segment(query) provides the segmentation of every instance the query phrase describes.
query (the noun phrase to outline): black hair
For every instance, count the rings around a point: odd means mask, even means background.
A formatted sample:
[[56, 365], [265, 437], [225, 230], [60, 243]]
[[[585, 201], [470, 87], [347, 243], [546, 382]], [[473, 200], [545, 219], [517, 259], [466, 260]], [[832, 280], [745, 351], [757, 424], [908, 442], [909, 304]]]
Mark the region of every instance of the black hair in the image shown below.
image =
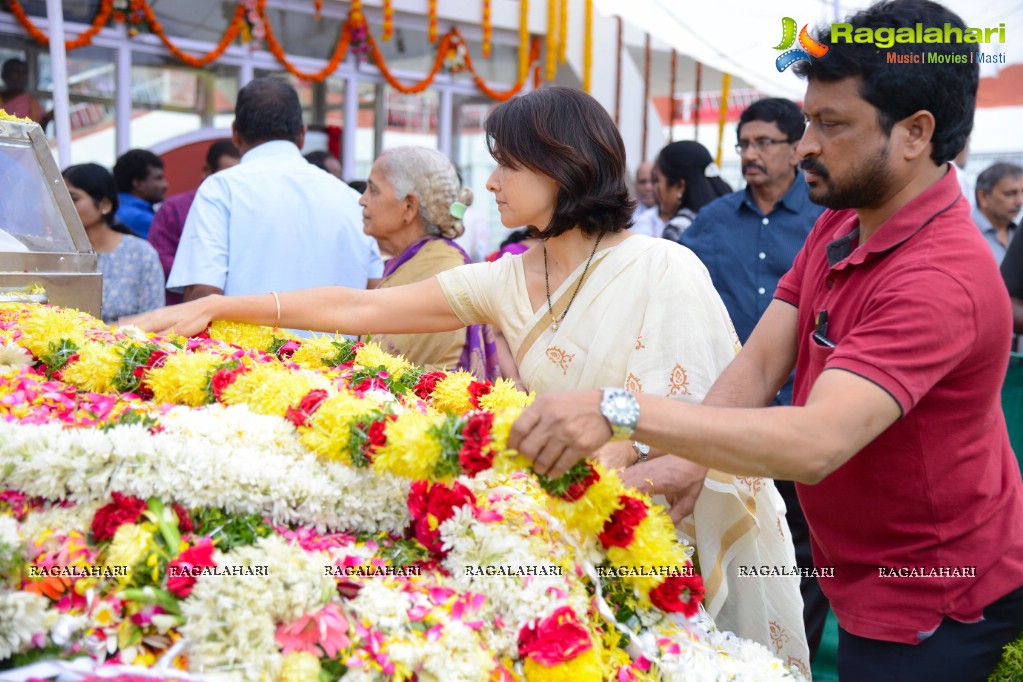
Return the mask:
[[10, 58], [5, 61], [0, 69], [0, 78], [6, 79], [12, 69], [16, 66], [21, 66], [27, 68], [27, 64], [23, 59], [17, 58]]
[[359, 193], [361, 194], [365, 192], [368, 183], [364, 180], [352, 180], [347, 182], [348, 185]]
[[980, 173], [977, 178], [975, 188], [975, 200], [979, 205], [979, 196], [982, 191], [986, 194], [990, 194], [994, 188], [1003, 178], [1008, 177], [1013, 178], [1023, 176], [1023, 167], [1012, 163], [1003, 162], [999, 162], [992, 165]]
[[[887, 63], [888, 51], [871, 43], [833, 42], [830, 26], [819, 28], [818, 42], [830, 46], [825, 57], [799, 62], [792, 68], [802, 77], [830, 82], [852, 77], [863, 78], [859, 95], [877, 109], [880, 127], [888, 136], [895, 123], [923, 109], [934, 115], [935, 126], [931, 141], [931, 158], [937, 165], [951, 160], [963, 149], [971, 133], [979, 78], [979, 65], [976, 61], [977, 44], [968, 42], [914, 43], [899, 44], [900, 54], [917, 54], [920, 63]], [[913, 30], [918, 23], [925, 28], [951, 26], [963, 31], [966, 27], [962, 19], [947, 8], [928, 0], [890, 0], [877, 3], [847, 19], [853, 33], [859, 28], [882, 29], [896, 31], [901, 28]], [[952, 63], [941, 66], [927, 61], [928, 54], [958, 58], [969, 53], [968, 63]]]
[[158, 156], [147, 150], [139, 149], [131, 149], [118, 158], [113, 169], [113, 174], [119, 191], [130, 194], [134, 188], [133, 184], [135, 180], [143, 181], [149, 176], [150, 168], [164, 168], [164, 163]]
[[685, 187], [679, 208], [688, 208], [695, 212], [718, 197], [731, 193], [732, 189], [726, 182], [716, 175], [706, 176], [707, 168], [715, 163], [708, 150], [700, 143], [693, 141], [678, 141], [665, 146], [658, 155], [655, 164], [658, 173], [667, 179], [669, 184], [676, 184], [681, 180], [685, 180]]
[[297, 91], [285, 79], [278, 77], [264, 77], [253, 80], [239, 91], [236, 104], [234, 128], [241, 139], [247, 143], [253, 144], [276, 140], [287, 140], [297, 143], [303, 129], [302, 110]]
[[128, 228], [118, 223], [115, 216], [119, 207], [118, 188], [113, 175], [104, 167], [94, 163], [71, 165], [63, 171], [62, 175], [66, 182], [89, 195], [98, 206], [103, 199], [110, 201], [111, 209], [103, 218], [112, 229], [125, 234], [133, 234]]
[[328, 170], [326, 166], [326, 160], [332, 156], [326, 151], [322, 150], [318, 150], [307, 153], [304, 157], [308, 162], [324, 170]]
[[543, 230], [540, 238], [550, 238], [568, 231], [577, 225], [587, 235], [621, 231], [630, 226], [635, 203], [629, 196], [624, 144], [617, 128], [605, 110], [595, 99], [579, 90], [562, 87], [552, 87], [533, 91], [505, 102], [494, 109], [488, 116], [484, 125], [489, 153], [498, 163], [512, 169], [524, 167], [552, 178], [558, 185], [556, 204], [550, 223]]
[[220, 170], [220, 161], [224, 157], [240, 158], [240, 152], [231, 139], [221, 139], [212, 143], [207, 150], [206, 159], [206, 165], [212, 173]]
[[743, 125], [752, 121], [762, 121], [768, 123], [774, 123], [785, 136], [790, 143], [800, 140], [805, 130], [805, 119], [801, 108], [793, 101], [782, 98], [764, 98], [753, 103], [742, 112], [739, 119], [737, 130], [737, 138], [741, 131]]

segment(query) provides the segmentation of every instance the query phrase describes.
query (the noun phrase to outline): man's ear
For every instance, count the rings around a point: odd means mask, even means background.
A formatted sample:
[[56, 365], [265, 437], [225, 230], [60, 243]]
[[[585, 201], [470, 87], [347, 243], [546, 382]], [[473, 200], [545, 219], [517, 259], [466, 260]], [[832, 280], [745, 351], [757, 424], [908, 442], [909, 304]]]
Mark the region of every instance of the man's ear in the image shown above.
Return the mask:
[[902, 130], [901, 139], [904, 158], [909, 161], [917, 159], [922, 155], [930, 156], [932, 138], [935, 130], [935, 120], [933, 114], [926, 110], [919, 110], [895, 124]]

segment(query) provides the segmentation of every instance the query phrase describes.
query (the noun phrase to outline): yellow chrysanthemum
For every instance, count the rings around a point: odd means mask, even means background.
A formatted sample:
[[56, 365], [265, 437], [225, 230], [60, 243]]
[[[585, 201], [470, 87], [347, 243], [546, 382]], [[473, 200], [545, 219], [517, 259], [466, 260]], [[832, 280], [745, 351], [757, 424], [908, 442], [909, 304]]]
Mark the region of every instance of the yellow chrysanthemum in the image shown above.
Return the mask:
[[[627, 548], [612, 547], [607, 550], [608, 560], [616, 567], [636, 568], [650, 572], [651, 567], [687, 566], [689, 562], [679, 542], [671, 520], [660, 506], [654, 505], [648, 510], [648, 514], [636, 527], [633, 540]], [[663, 578], [653, 575], [644, 577], [639, 575], [626, 578], [634, 587], [638, 588], [645, 601], [648, 597], [649, 592], [662, 582]], [[649, 503], [650, 498], [643, 498]]]
[[73, 342], [80, 347], [84, 342], [85, 337], [84, 333], [85, 327], [81, 321], [78, 311], [71, 309], [55, 308], [39, 306], [34, 308], [21, 321], [20, 326], [22, 333], [19, 343], [37, 356], [46, 353], [51, 342], [67, 339]]
[[620, 508], [619, 496], [627, 491], [617, 475], [609, 471], [598, 463], [594, 462], [593, 465], [600, 475], [599, 480], [592, 484], [581, 498], [572, 502], [553, 497], [549, 498], [548, 507], [551, 512], [570, 527], [586, 537], [599, 534], [607, 521], [616, 509]]
[[[105, 565], [112, 568], [117, 567], [126, 567], [131, 568], [142, 562], [151, 545], [155, 525], [149, 523], [141, 524], [124, 524], [118, 528], [107, 551]], [[123, 582], [130, 579], [131, 570], [128, 570], [129, 576], [122, 576], [127, 580], [118, 580]]]
[[245, 404], [254, 412], [265, 415], [284, 416], [288, 408], [298, 403], [305, 394], [314, 389], [328, 389], [331, 383], [322, 375], [304, 372], [294, 372], [276, 363], [258, 363], [249, 366], [249, 371], [238, 375], [235, 381], [222, 392], [222, 402], [230, 405]]
[[208, 395], [206, 389], [210, 374], [215, 367], [225, 362], [224, 357], [210, 353], [196, 352], [169, 355], [162, 367], [151, 369], [146, 376], [146, 382], [154, 394], [154, 399], [157, 403], [166, 402], [196, 407], [206, 403]]
[[15, 115], [11, 114], [7, 112], [2, 108], [0, 108], [0, 120], [12, 121], [28, 123], [34, 123], [33, 119], [19, 117]]
[[211, 326], [209, 334], [211, 338], [248, 349], [257, 349], [266, 352], [272, 344], [274, 336], [274, 328], [237, 322], [221, 321], [214, 321]]
[[319, 682], [321, 667], [319, 659], [310, 653], [302, 651], [293, 651], [284, 656], [279, 677], [279, 682]]
[[431, 396], [432, 404], [436, 409], [450, 414], [461, 415], [475, 409], [470, 402], [470, 395], [467, 389], [470, 383], [477, 380], [475, 376], [467, 372], [451, 372], [442, 381], [438, 382]]
[[89, 341], [85, 341], [78, 349], [79, 359], [65, 366], [62, 375], [65, 381], [84, 390], [99, 393], [110, 393], [114, 391], [113, 382], [119, 370], [122, 359], [121, 349], [114, 345]]
[[516, 387], [514, 381], [507, 379], [498, 379], [490, 393], [481, 397], [478, 402], [481, 409], [496, 413], [512, 407], [522, 408], [530, 404], [535, 398], [535, 393], [524, 393]]
[[[317, 336], [307, 339], [301, 339], [301, 347], [291, 356], [290, 361], [306, 369], [320, 369], [325, 366], [321, 359], [326, 356], [333, 356], [337, 351], [337, 347], [332, 344], [336, 337], [328, 336]], [[342, 341], [342, 336], [336, 338]]]
[[345, 450], [351, 434], [349, 425], [378, 407], [377, 403], [358, 398], [349, 393], [340, 393], [325, 399], [311, 417], [307, 426], [299, 429], [302, 443], [308, 448], [323, 457], [330, 459], [339, 459], [350, 464]]
[[371, 367], [384, 366], [392, 380], [397, 380], [406, 372], [414, 366], [402, 356], [395, 356], [386, 352], [377, 344], [371, 341], [366, 343], [356, 353], [355, 364], [364, 367]]
[[568, 661], [551, 667], [547, 667], [534, 661], [530, 658], [526, 658], [524, 664], [525, 679], [529, 682], [579, 682], [583, 680], [597, 680], [608, 679], [603, 673], [600, 657], [596, 649], [592, 648]]
[[374, 458], [374, 468], [379, 471], [389, 472], [408, 479], [423, 479], [430, 478], [442, 454], [442, 447], [436, 438], [429, 433], [430, 428], [443, 422], [442, 417], [425, 415], [410, 411], [403, 414], [397, 419], [388, 423], [385, 432], [388, 441], [377, 453]]

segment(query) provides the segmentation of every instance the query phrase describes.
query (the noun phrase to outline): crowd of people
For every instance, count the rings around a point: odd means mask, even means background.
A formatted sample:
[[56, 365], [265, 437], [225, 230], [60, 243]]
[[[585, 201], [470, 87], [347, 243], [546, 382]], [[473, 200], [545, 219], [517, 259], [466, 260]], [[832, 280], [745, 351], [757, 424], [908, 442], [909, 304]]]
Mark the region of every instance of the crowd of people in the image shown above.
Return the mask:
[[[803, 103], [765, 97], [742, 111], [736, 130], [744, 188], [732, 191], [706, 148], [694, 141], [675, 141], [638, 164], [630, 191], [624, 143], [612, 120], [597, 101], [576, 89], [549, 87], [516, 97], [492, 109], [483, 128], [496, 168], [486, 182], [504, 227], [515, 230], [485, 262], [475, 264], [456, 242], [473, 196], [443, 153], [422, 147], [398, 147], [379, 154], [359, 192], [342, 181], [339, 161], [325, 152], [302, 155], [305, 131], [298, 95], [285, 80], [255, 79], [238, 93], [232, 137], [210, 145], [198, 190], [168, 197], [161, 158], [145, 150], [128, 151], [110, 172], [94, 163], [69, 167], [63, 176], [103, 272], [103, 320], [127, 320], [150, 331], [197, 334], [218, 318], [281, 327], [300, 335], [318, 332], [366, 335], [421, 366], [470, 370], [481, 380], [509, 377], [539, 396], [514, 425], [511, 442], [542, 474], [561, 475], [582, 457], [619, 469], [626, 484], [663, 497], [680, 535], [694, 544], [707, 590], [705, 607], [721, 628], [763, 643], [793, 668], [808, 674], [830, 607], [840, 623], [838, 666], [842, 680], [985, 680], [1007, 643], [1023, 634], [1023, 485], [999, 400], [1014, 334], [1023, 334], [1023, 245], [1016, 222], [1023, 207], [1023, 167], [999, 162], [981, 172], [969, 197], [952, 162], [967, 150], [978, 86], [978, 68], [888, 63], [872, 45], [844, 44], [826, 59], [796, 64], [808, 87]], [[855, 28], [965, 25], [957, 15], [928, 0], [894, 0], [859, 12], [846, 20]], [[884, 570], [974, 568], [972, 579], [941, 573], [917, 581], [889, 579]], [[799, 566], [789, 576], [739, 576], [742, 566]], [[21, 103], [15, 64], [5, 101]], [[814, 567], [833, 569], [827, 578], [813, 578]]]

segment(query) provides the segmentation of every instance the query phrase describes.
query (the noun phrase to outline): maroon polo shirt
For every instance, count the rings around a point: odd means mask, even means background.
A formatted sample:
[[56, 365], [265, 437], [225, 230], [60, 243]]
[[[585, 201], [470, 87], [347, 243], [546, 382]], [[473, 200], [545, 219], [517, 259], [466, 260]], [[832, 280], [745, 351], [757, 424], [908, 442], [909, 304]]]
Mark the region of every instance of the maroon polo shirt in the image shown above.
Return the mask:
[[[999, 396], [1008, 362], [1011, 333], [1011, 308], [990, 249], [972, 221], [954, 173], [950, 172], [890, 218], [865, 244], [858, 244], [858, 218], [853, 210], [824, 212], [790, 270], [780, 282], [775, 297], [798, 307], [799, 342], [793, 404], [802, 406], [821, 371], [838, 368], [859, 375], [887, 391], [901, 407], [902, 417], [836, 471], [816, 485], [796, 485], [811, 531], [816, 565], [835, 567], [835, 578], [820, 581], [842, 627], [856, 636], [914, 644], [935, 630], [945, 615], [965, 623], [979, 620], [984, 607], [1023, 584], [1023, 480], [1009, 442]], [[823, 331], [833, 348], [813, 340], [814, 331]], [[827, 310], [827, 329], [817, 329], [820, 311]]]

